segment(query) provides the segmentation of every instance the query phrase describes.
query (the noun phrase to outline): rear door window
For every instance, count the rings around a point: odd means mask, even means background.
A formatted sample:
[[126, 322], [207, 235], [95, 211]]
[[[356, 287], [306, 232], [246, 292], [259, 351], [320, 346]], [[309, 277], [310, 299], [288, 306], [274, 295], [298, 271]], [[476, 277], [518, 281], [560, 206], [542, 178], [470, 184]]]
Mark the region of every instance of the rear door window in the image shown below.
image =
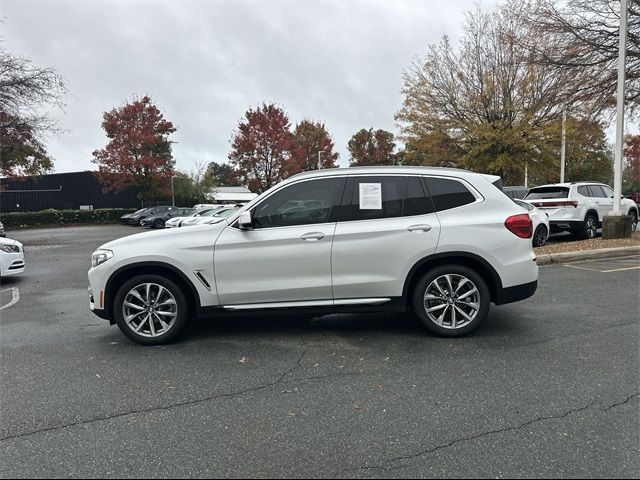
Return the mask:
[[428, 214], [434, 212], [433, 204], [426, 194], [422, 180], [420, 177], [408, 177], [407, 184], [407, 191], [403, 209], [403, 216], [412, 216]]
[[585, 197], [590, 197], [591, 195], [591, 193], [589, 191], [587, 186], [579, 186], [577, 189], [578, 194], [579, 194]]
[[470, 192], [468, 188], [459, 181], [452, 179], [429, 177], [425, 177], [428, 191], [433, 201], [436, 211], [441, 211], [459, 207], [476, 202], [476, 197]]
[[353, 221], [400, 217], [403, 213], [403, 203], [406, 193], [407, 177], [403, 176], [359, 176], [351, 178], [345, 194], [345, 200], [342, 206], [339, 221]]

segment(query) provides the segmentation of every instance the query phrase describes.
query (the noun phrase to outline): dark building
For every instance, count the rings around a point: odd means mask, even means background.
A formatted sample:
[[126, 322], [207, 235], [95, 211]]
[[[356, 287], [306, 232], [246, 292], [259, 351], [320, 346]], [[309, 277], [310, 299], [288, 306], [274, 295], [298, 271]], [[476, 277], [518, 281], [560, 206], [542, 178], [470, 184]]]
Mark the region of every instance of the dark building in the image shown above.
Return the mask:
[[132, 187], [117, 193], [113, 192], [103, 193], [101, 185], [92, 171], [83, 171], [14, 178], [10, 179], [6, 178], [0, 180], [0, 212], [35, 211], [51, 208], [57, 209], [104, 208], [142, 208], [142, 203], [137, 197], [140, 189]]

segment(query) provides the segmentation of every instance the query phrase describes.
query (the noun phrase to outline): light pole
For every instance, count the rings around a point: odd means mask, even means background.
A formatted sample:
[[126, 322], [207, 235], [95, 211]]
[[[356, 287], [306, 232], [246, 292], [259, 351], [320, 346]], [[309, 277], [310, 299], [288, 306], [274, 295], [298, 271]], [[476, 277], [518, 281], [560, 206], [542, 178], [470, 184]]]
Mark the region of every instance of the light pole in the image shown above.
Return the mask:
[[623, 214], [620, 207], [622, 177], [623, 155], [624, 129], [624, 111], [625, 89], [626, 46], [627, 40], [628, 0], [621, 0], [620, 28], [619, 51], [618, 80], [617, 103], [616, 134], [616, 145], [614, 175], [614, 206], [613, 211], [619, 215]]
[[318, 154], [318, 169], [322, 169], [321, 158], [321, 152], [319, 149]]
[[172, 175], [171, 178], [171, 188], [172, 202], [172, 206], [176, 207], [175, 206], [174, 187], [174, 179], [175, 175]]
[[566, 106], [564, 106], [562, 113], [562, 123], [561, 146], [561, 162], [560, 179], [560, 183], [565, 183], [565, 162], [566, 140]]
[[621, 193], [622, 181], [624, 130], [625, 73], [626, 63], [627, 28], [628, 14], [628, 0], [621, 0], [620, 25], [617, 100], [616, 131], [616, 142], [614, 172], [614, 185], [613, 208], [609, 215], [606, 215], [603, 220], [603, 238], [621, 238], [630, 236], [631, 232], [629, 219], [621, 209]]

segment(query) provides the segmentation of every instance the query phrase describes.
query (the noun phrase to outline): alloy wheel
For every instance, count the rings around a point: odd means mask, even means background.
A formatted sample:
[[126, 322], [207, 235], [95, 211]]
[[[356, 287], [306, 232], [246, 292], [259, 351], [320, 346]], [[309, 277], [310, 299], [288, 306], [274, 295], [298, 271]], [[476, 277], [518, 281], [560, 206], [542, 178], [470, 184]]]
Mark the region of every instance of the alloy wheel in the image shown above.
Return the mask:
[[535, 239], [535, 246], [537, 247], [541, 247], [545, 245], [547, 240], [547, 236], [548, 236], [546, 228], [541, 226], [537, 229]]
[[433, 280], [425, 290], [423, 303], [426, 314], [431, 321], [442, 328], [453, 330], [463, 328], [475, 320], [480, 309], [481, 297], [477, 286], [467, 277], [457, 274], [445, 274]]
[[122, 308], [123, 317], [127, 326], [135, 333], [145, 337], [154, 338], [165, 334], [174, 326], [178, 313], [177, 303], [174, 296], [167, 288], [155, 283], [145, 283], [133, 287], [125, 296]]

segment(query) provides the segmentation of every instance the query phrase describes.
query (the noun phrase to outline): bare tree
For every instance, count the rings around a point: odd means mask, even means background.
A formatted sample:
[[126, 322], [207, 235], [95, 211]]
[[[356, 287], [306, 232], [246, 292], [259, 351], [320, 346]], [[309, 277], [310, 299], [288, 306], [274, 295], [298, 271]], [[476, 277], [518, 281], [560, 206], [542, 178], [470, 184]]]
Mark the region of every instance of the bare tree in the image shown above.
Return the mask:
[[[613, 112], [616, 104], [617, 73], [619, 42], [620, 0], [529, 0], [519, 11], [534, 34], [524, 39], [522, 45], [530, 52], [535, 63], [548, 66], [561, 75], [568, 73], [575, 75], [567, 85], [573, 102], [587, 101], [598, 106], [597, 113]], [[640, 0], [629, 0], [627, 55], [627, 91], [626, 96], [628, 111], [637, 116], [640, 103]]]
[[[567, 101], [573, 102], [572, 114], [576, 115], [579, 110], [589, 114], [593, 108], [588, 101], [579, 102], [568, 97], [568, 85], [575, 81], [582, 82], [570, 69], [557, 71], [551, 65], [532, 62], [530, 53], [519, 46], [519, 42], [532, 40], [534, 33], [520, 14], [521, 2], [510, 0], [493, 13], [477, 7], [467, 15], [459, 47], [453, 46], [445, 36], [439, 44], [431, 45], [425, 57], [416, 61], [404, 74], [404, 103], [396, 118], [400, 124], [406, 147], [403, 157], [403, 163], [455, 166], [499, 174], [508, 182], [521, 182], [526, 164], [532, 170], [545, 171], [558, 161], [561, 112]], [[544, 45], [539, 48], [545, 52], [555, 45]]]
[[0, 175], [14, 175], [26, 173], [40, 173], [52, 169], [52, 162], [43, 145], [43, 137], [47, 134], [57, 131], [57, 125], [50, 115], [42, 112], [43, 107], [50, 106], [64, 107], [63, 99], [67, 91], [61, 76], [51, 67], [39, 67], [26, 58], [12, 54], [0, 44]]

